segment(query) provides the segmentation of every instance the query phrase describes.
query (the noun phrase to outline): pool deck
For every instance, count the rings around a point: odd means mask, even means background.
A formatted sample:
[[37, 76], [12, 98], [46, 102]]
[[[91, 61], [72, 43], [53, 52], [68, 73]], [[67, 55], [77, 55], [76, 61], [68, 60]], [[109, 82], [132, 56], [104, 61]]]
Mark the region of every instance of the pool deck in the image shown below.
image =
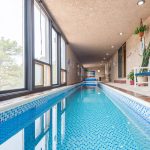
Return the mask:
[[148, 102], [150, 102], [150, 89], [146, 86], [135, 87], [132, 85], [127, 84], [123, 84], [110, 82], [108, 83], [104, 83], [107, 85], [121, 91], [133, 96], [134, 96]]

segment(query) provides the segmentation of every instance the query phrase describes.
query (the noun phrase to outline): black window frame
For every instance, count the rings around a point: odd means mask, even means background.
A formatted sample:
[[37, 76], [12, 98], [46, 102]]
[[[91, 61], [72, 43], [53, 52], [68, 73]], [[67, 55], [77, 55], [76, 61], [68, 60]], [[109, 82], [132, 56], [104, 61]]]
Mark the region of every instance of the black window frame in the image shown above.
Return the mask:
[[[41, 5], [40, 1], [38, 1], [34, 0], [34, 4], [36, 1], [37, 4], [46, 16], [48, 20], [48, 28], [47, 26], [48, 30], [48, 34], [49, 32], [48, 36], [48, 40], [47, 38], [48, 42], [48, 46], [49, 44], [48, 48], [49, 60], [49, 62], [42, 61], [35, 58], [35, 54], [34, 57], [34, 76], [33, 87], [35, 91], [37, 89], [40, 88], [38, 89], [42, 88], [46, 88], [50, 87], [51, 88], [52, 87], [51, 76], [52, 69], [51, 62], [51, 54], [50, 41], [51, 43], [50, 38], [50, 31], [49, 30], [51, 29], [49, 27], [51, 23], [50, 22], [48, 15], [46, 11]], [[39, 86], [40, 85], [35, 85], [35, 64], [40, 64], [44, 66], [45, 65], [49, 66], [50, 68], [50, 85], [48, 86], [44, 86], [44, 82], [43, 85]], [[35, 46], [34, 49], [34, 54], [36, 50], [35, 51]], [[43, 82], [44, 80], [44, 75], [43, 76]], [[44, 70], [43, 69], [43, 74], [44, 74]], [[34, 40], [35, 42], [35, 37]]]
[[[59, 86], [59, 34], [54, 26], [52, 24], [51, 35], [51, 40], [52, 38], [52, 30], [54, 30], [56, 32], [57, 36], [57, 83], [55, 84], [54, 85], [52, 80], [52, 87], [56, 87]], [[54, 48], [51, 48], [51, 63], [52, 68], [51, 75], [53, 81], [53, 70], [52, 57], [53, 53], [52, 55], [53, 51], [52, 50]], [[52, 44], [52, 39], [51, 41], [51, 46]]]
[[[62, 85], [66, 85], [67, 81], [67, 71], [66, 66], [67, 68], [66, 63], [66, 57], [67, 59], [66, 51], [67, 49], [66, 48], [67, 47], [66, 44], [67, 46], [66, 42], [62, 36], [61, 37], [60, 39], [63, 39], [65, 43], [65, 70], [63, 67], [62, 69], [62, 64], [61, 64], [62, 62], [61, 58], [62, 60], [61, 54], [62, 52], [61, 47], [62, 49], [61, 44], [62, 40], [60, 40], [60, 84]], [[61, 75], [62, 72], [65, 72], [65, 82], [63, 83], [62, 84]]]
[[[24, 41], [23, 39], [24, 43], [23, 45], [24, 47], [23, 46], [24, 53], [24, 57], [23, 55], [24, 63], [23, 61], [24, 65], [24, 88], [18, 88], [20, 89], [16, 88], [18, 89], [12, 89], [0, 91], [0, 96], [1, 98], [1, 94], [17, 92], [23, 91], [27, 89], [27, 75], [26, 71], [27, 59], [26, 44], [25, 46], [26, 40], [26, 31], [27, 33], [26, 29], [26, 25], [25, 23], [22, 29], [23, 29], [23, 37]], [[26, 0], [23, 0], [23, 7], [24, 5], [23, 10], [23, 22], [26, 22], [26, 13], [27, 5]]]
[[[14, 89], [10, 90], [0, 91], [0, 101], [6, 100], [8, 99], [17, 97], [36, 92], [45, 91], [43, 90], [48, 90], [62, 86], [60, 79], [61, 81], [61, 47], [60, 43], [61, 41], [61, 37], [63, 38], [66, 44], [68, 43], [66, 38], [63, 33], [61, 29], [54, 20], [50, 12], [45, 4], [45, 2], [38, 0], [24, 0], [24, 66], [25, 72], [24, 76], [25, 80], [24, 83], [25, 87], [20, 89]], [[49, 46], [49, 55], [50, 55], [49, 59], [49, 63], [41, 62], [40, 61], [35, 59], [34, 56], [34, 2], [36, 1], [38, 3], [39, 7], [43, 10], [45, 14], [48, 18], [49, 40], [48, 38]], [[44, 64], [50, 66], [50, 86], [35, 87], [35, 62]], [[57, 40], [58, 38], [57, 45], [57, 51], [58, 49], [57, 58], [57, 74], [58, 72], [57, 79], [57, 84], [52, 85], [52, 29], [53, 27], [57, 34]], [[67, 70], [66, 72], [66, 79], [67, 77]]]

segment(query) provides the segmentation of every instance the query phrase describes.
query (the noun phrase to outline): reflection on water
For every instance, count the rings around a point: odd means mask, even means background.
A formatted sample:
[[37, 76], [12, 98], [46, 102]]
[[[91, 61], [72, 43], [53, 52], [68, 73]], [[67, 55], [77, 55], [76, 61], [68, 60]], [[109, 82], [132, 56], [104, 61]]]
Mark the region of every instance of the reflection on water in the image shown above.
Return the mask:
[[[50, 109], [43, 113], [42, 114], [42, 115], [37, 118], [31, 123], [26, 127], [20, 130], [19, 132], [12, 136], [6, 141], [2, 144], [0, 146], [0, 150], [52, 150], [50, 149], [55, 150], [57, 149], [58, 140], [62, 143], [65, 136], [65, 116], [66, 102], [66, 98], [64, 98], [64, 99]], [[58, 132], [59, 130], [59, 134]]]
[[[146, 122], [144, 122], [142, 118], [138, 118], [138, 126], [143, 125], [146, 129], [144, 134], [138, 129], [136, 123], [132, 123], [136, 117], [132, 115], [131, 119], [129, 120], [126, 115], [125, 115], [107, 98], [103, 92], [96, 88], [87, 89], [81, 86], [77, 91], [73, 93], [66, 97], [64, 95], [59, 97], [57, 105], [56, 102], [51, 108], [51, 103], [45, 103], [37, 107], [35, 107], [23, 113], [18, 116], [0, 124], [0, 150], [73, 150], [84, 149], [82, 150], [91, 149], [97, 150], [100, 149], [106, 149], [110, 150], [115, 149], [121, 149], [125, 150], [129, 149], [140, 150], [149, 150], [150, 145], [149, 134], [150, 132], [148, 126], [150, 125]], [[129, 108], [127, 112], [129, 115]]]

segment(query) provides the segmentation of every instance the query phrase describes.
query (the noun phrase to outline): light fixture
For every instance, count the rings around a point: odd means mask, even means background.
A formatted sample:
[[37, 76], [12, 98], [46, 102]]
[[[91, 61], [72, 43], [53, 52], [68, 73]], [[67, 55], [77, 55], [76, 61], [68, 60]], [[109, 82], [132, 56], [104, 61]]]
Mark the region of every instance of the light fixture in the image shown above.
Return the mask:
[[100, 70], [97, 70], [97, 72], [100, 72]]
[[112, 45], [111, 48], [114, 48], [114, 45]]
[[138, 0], [137, 5], [141, 6], [142, 5], [145, 3], [145, 0]]
[[110, 53], [106, 53], [106, 56], [110, 55], [108, 54]]
[[123, 34], [122, 32], [119, 33], [121, 37]]

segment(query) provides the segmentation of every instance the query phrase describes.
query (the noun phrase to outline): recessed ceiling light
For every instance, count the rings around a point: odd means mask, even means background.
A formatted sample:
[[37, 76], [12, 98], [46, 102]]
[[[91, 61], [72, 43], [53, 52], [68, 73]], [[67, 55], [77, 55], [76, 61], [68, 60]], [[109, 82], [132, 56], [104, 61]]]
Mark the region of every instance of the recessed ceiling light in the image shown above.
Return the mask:
[[123, 34], [121, 31], [120, 33], [121, 37]]
[[145, 0], [138, 0], [137, 5], [141, 6], [142, 5], [145, 3]]
[[114, 48], [114, 45], [112, 45], [111, 48]]
[[107, 57], [109, 54], [110, 53], [106, 53]]
[[100, 70], [97, 70], [97, 72], [100, 72]]

